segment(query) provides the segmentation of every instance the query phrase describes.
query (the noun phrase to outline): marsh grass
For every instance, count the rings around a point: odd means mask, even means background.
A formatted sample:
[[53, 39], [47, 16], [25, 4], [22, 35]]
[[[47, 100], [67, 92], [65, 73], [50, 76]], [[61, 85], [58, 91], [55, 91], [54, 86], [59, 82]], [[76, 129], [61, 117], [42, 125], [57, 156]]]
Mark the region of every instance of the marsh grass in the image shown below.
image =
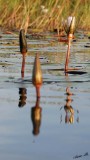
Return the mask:
[[76, 17], [76, 26], [79, 28], [90, 29], [90, 7], [89, 0], [47, 0], [48, 1], [40, 0], [13, 0], [15, 1], [8, 0], [2, 1], [4, 0], [0, 0], [0, 24], [2, 27], [6, 27], [10, 29], [19, 29], [24, 28], [26, 33], [28, 29], [38, 29], [54, 31], [53, 30], [57, 29], [58, 32], [61, 28], [62, 30], [62, 21], [68, 16], [72, 15]]

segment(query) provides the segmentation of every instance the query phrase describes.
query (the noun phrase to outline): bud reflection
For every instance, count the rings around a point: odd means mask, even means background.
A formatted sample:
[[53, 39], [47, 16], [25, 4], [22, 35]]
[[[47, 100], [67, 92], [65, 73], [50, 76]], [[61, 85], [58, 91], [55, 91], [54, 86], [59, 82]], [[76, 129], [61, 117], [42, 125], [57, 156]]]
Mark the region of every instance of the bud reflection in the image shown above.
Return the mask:
[[74, 121], [74, 110], [71, 105], [72, 100], [71, 96], [73, 95], [70, 91], [68, 87], [66, 89], [67, 98], [66, 99], [66, 105], [65, 103], [64, 109], [66, 113], [65, 119], [65, 123], [73, 123]]
[[21, 77], [23, 80], [24, 77], [25, 65], [26, 54], [25, 54], [23, 55], [22, 56], [22, 60], [21, 73]]
[[19, 88], [19, 96], [20, 94], [19, 102], [18, 106], [21, 107], [25, 106], [26, 104], [27, 95], [27, 91], [26, 88]]
[[41, 116], [42, 108], [38, 105], [40, 105], [40, 99], [38, 98], [37, 97], [36, 104], [35, 106], [31, 108], [31, 118], [33, 126], [33, 133], [35, 136], [39, 134], [40, 130], [41, 120]]

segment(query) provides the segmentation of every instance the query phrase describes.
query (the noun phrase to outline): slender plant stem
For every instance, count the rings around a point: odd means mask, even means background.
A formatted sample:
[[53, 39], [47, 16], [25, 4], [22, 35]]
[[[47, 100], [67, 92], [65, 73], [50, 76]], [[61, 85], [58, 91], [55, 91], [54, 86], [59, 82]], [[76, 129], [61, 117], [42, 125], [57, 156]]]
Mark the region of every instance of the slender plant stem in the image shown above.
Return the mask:
[[71, 41], [72, 40], [68, 39], [68, 46], [66, 58], [65, 67], [65, 72], [68, 71], [69, 60], [70, 56], [70, 47]]

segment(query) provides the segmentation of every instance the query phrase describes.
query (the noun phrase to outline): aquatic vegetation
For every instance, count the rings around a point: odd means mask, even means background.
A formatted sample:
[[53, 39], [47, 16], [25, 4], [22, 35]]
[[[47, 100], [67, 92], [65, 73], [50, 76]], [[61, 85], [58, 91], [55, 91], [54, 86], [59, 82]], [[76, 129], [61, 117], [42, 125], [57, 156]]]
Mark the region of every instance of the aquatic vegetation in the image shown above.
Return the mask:
[[78, 1], [72, 0], [73, 1], [67, 0], [50, 0], [46, 1], [40, 0], [32, 1], [34, 0], [28, 1], [30, 0], [22, 0], [24, 1], [18, 0], [13, 0], [15, 1], [7, 0], [5, 1], [1, 0], [0, 3], [0, 25], [3, 27], [7, 27], [11, 29], [19, 29], [24, 28], [26, 34], [27, 30], [32, 28], [37, 29], [41, 29], [53, 31], [54, 29], [61, 30], [62, 30], [62, 21], [68, 16], [75, 16], [77, 21], [76, 20], [76, 25], [80, 28], [90, 29], [90, 9], [89, 0], [76, 0]]
[[69, 37], [69, 34], [73, 34], [72, 35], [74, 34], [75, 26], [75, 17], [70, 16], [70, 18], [69, 16], [67, 20], [65, 20], [64, 27], [67, 34]]

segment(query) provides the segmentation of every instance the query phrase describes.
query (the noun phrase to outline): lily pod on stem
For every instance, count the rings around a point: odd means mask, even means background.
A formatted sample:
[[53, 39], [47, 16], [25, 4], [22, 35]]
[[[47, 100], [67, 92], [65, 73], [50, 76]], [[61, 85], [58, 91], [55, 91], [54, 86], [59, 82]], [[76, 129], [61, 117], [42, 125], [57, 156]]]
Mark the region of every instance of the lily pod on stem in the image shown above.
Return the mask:
[[65, 67], [65, 72], [68, 71], [68, 67], [70, 55], [70, 48], [71, 42], [73, 38], [75, 29], [75, 17], [69, 16], [71, 17], [67, 17], [69, 18], [65, 21], [64, 26], [64, 28], [67, 34], [68, 42], [68, 46], [66, 58]]
[[20, 32], [19, 37], [20, 51], [22, 54], [28, 53], [27, 52], [27, 43], [25, 34], [25, 30], [23, 29], [21, 29]]
[[33, 84], [36, 88], [36, 94], [37, 98], [40, 98], [40, 88], [43, 82], [42, 73], [40, 61], [39, 57], [39, 53], [36, 53], [34, 64], [33, 68], [32, 77], [32, 82]]
[[27, 51], [27, 43], [25, 34], [25, 30], [23, 29], [21, 29], [20, 32], [19, 37], [20, 51], [22, 55], [22, 62], [21, 73], [21, 77], [24, 78], [24, 74], [25, 64], [25, 58]]

